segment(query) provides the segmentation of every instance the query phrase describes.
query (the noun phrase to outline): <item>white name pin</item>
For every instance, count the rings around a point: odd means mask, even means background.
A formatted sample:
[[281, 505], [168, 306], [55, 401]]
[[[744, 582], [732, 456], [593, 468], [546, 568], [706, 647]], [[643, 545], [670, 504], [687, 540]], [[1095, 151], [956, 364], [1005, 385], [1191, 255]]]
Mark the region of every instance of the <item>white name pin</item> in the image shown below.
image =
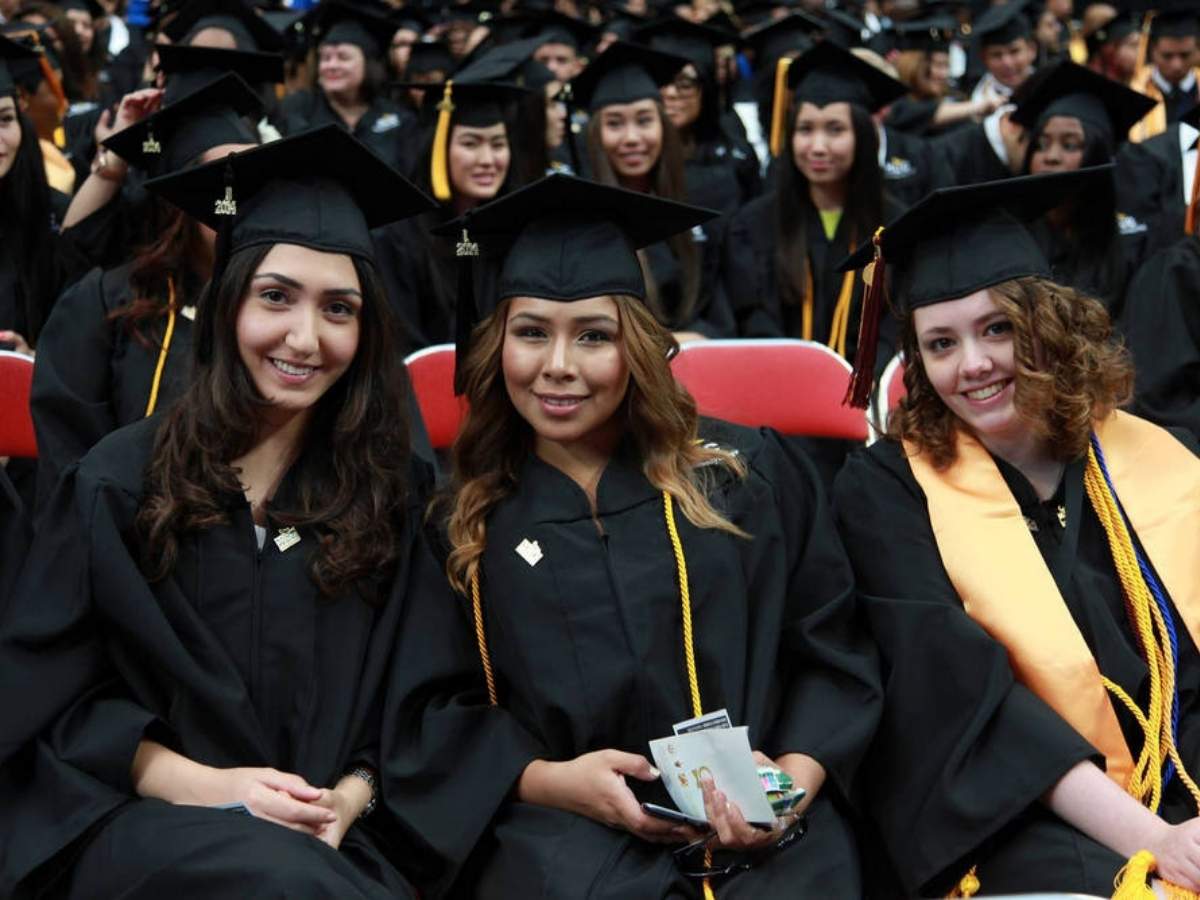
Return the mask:
[[284, 552], [300, 542], [301, 538], [297, 531], [294, 527], [290, 526], [280, 530], [274, 538], [274, 542], [280, 552]]
[[526, 538], [514, 549], [531, 567], [535, 566], [543, 557], [543, 553], [538, 542], [530, 540]]

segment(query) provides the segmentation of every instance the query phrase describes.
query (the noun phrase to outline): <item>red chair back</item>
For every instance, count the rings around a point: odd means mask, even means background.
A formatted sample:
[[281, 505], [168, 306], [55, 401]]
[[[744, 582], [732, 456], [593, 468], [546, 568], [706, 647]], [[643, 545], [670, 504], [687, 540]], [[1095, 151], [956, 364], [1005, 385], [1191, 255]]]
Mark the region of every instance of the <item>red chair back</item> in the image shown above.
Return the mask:
[[753, 427], [767, 426], [786, 434], [864, 441], [867, 437], [867, 422], [862, 411], [843, 404], [851, 373], [849, 364], [825, 345], [803, 340], [722, 340], [700, 341], [685, 345], [672, 363], [674, 376], [695, 397], [701, 414]]
[[409, 375], [432, 447], [436, 450], [446, 450], [453, 444], [466, 411], [466, 399], [454, 395], [455, 349], [454, 344], [439, 344], [417, 351], [410, 355], [405, 360]]
[[22, 457], [37, 458], [37, 447], [30, 407], [30, 398], [33, 369], [33, 361], [30, 357], [10, 351], [0, 351], [0, 457]]

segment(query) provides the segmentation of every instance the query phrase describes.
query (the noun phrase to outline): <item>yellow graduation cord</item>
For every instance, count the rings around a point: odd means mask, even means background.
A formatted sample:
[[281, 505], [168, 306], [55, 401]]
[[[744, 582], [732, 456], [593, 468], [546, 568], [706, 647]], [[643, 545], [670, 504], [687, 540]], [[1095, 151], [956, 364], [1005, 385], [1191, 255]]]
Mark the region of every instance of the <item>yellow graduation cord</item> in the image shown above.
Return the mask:
[[[693, 715], [698, 718], [703, 712], [700, 694], [694, 648], [690, 596], [686, 560], [676, 526], [672, 499], [670, 493], [664, 490], [662, 494], [665, 523], [675, 559], [679, 584], [685, 664]], [[487, 643], [478, 573], [478, 568], [470, 577], [470, 587], [477, 644], [482, 665], [490, 704], [494, 706], [498, 705], [496, 686]], [[704, 900], [716, 900], [708, 877], [703, 880]], [[705, 867], [712, 867], [711, 850], [705, 849]]]
[[454, 107], [452, 99], [452, 90], [453, 80], [446, 80], [444, 87], [443, 96], [437, 105], [438, 113], [432, 150], [431, 164], [431, 186], [435, 197], [438, 201], [445, 202], [451, 199], [451, 188], [449, 178], [447, 157], [451, 118]]
[[151, 416], [155, 410], [157, 402], [160, 384], [174, 331], [176, 315], [175, 290], [172, 277], [168, 276], [168, 316], [166, 328], [155, 370], [145, 413], [145, 417]]
[[[846, 345], [854, 285], [854, 271], [848, 271], [844, 275], [831, 324], [829, 337], [826, 344], [842, 357], [846, 357]], [[811, 263], [806, 269], [806, 287], [802, 310], [802, 337], [806, 340], [813, 340], [813, 324], [814, 288], [811, 267]], [[850, 253], [854, 253], [855, 245], [851, 240]]]

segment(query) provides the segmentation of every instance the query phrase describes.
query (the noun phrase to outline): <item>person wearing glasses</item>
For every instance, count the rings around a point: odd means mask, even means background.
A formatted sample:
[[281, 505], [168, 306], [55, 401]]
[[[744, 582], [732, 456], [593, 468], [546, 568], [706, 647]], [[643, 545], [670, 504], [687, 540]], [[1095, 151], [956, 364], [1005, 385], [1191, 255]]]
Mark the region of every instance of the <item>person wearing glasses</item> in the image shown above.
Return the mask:
[[[646, 285], [635, 249], [701, 223], [712, 212], [564, 175], [554, 175], [484, 206], [445, 228], [469, 260], [476, 251], [485, 291], [459, 300], [479, 316], [474, 328], [459, 330], [457, 384], [469, 411], [455, 447], [453, 480], [434, 512], [445, 533], [446, 571], [456, 599], [413, 597], [396, 654], [407, 661], [386, 718], [398, 742], [383, 771], [411, 828], [423, 835], [448, 880], [461, 873], [463, 889], [480, 898], [671, 898], [860, 897], [862, 892], [856, 843], [848, 823], [858, 759], [874, 731], [879, 690], [874, 652], [858, 625], [855, 589], [813, 466], [771, 433], [698, 418], [695, 402], [672, 378], [669, 362], [678, 345], [645, 305]], [[671, 735], [673, 723], [724, 709], [733, 726], [745, 726], [760, 764], [787, 772], [807, 793], [799, 808], [755, 828], [710, 778], [696, 776], [710, 827], [700, 829], [652, 816], [641, 803], [671, 804], [661, 780], [688, 774], [654, 770], [647, 742]], [[479, 812], [494, 817], [494, 828], [469, 859]], [[465, 827], [457, 809], [473, 814]]]

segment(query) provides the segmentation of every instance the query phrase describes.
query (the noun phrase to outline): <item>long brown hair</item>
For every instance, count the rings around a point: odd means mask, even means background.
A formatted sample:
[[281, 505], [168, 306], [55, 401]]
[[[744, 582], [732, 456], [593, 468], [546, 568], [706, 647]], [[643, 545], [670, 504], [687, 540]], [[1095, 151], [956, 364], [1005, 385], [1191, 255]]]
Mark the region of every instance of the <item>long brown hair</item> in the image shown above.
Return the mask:
[[[659, 289], [643, 253], [639, 251], [647, 292], [646, 303], [661, 323], [675, 329], [688, 326], [696, 311], [701, 287], [701, 257], [690, 232], [682, 232], [669, 238], [667, 242], [680, 267], [682, 274], [682, 294], [678, 308], [672, 311], [666, 309]], [[683, 146], [678, 131], [666, 115], [660, 100], [654, 101], [662, 132], [660, 155], [651, 172], [652, 193], [659, 197], [684, 203], [688, 202], [685, 175]], [[604, 184], [620, 186], [620, 181], [603, 147], [601, 113], [597, 112], [587, 124], [587, 148], [594, 180]]]
[[[293, 469], [294, 483], [286, 508], [271, 506], [271, 517], [286, 525], [312, 527], [319, 541], [311, 560], [311, 576], [323, 595], [333, 597], [355, 587], [369, 603], [381, 598], [362, 588], [376, 577], [384, 578], [396, 559], [406, 495], [409, 449], [406, 371], [398, 353], [394, 320], [373, 264], [353, 258], [363, 296], [358, 347], [350, 367], [316, 404]], [[177, 561], [180, 539], [187, 533], [228, 522], [229, 496], [243, 494], [237, 471], [230, 463], [253, 448], [267, 401], [259, 394], [237, 351], [236, 320], [251, 279], [272, 245], [262, 245], [235, 251], [219, 282], [198, 308], [195, 329], [197, 347], [211, 346], [211, 352], [196, 352], [191, 385], [171, 410], [158, 432], [137, 520], [145, 572], [152, 581], [167, 577]]]
[[[450, 487], [448, 533], [451, 549], [447, 564], [447, 575], [455, 589], [466, 593], [486, 545], [486, 518], [497, 503], [517, 489], [517, 474], [534, 445], [534, 432], [515, 410], [507, 394], [501, 361], [509, 303], [505, 300], [491, 317], [476, 326], [463, 371], [469, 410], [452, 452], [453, 473]], [[613, 415], [624, 416], [643, 462], [643, 472], [652, 485], [671, 494], [688, 520], [698, 527], [719, 529], [745, 538], [746, 534], [719, 514], [707, 499], [698, 466], [717, 459], [740, 477], [745, 474], [744, 464], [733, 453], [697, 443], [699, 417], [694, 399], [673, 378], [668, 361], [679, 349], [674, 338], [636, 297], [614, 295], [620, 323], [621, 347], [630, 370], [629, 389], [621, 408]]]
[[[1131, 399], [1134, 372], [1128, 350], [1114, 337], [1110, 317], [1099, 301], [1041, 277], [1023, 277], [988, 288], [993, 299], [1012, 325], [1016, 370], [1013, 405], [1037, 436], [1047, 442], [1054, 457], [1065, 462], [1085, 454], [1094, 422]], [[904, 379], [907, 395], [888, 419], [887, 436], [895, 440], [907, 440], [929, 455], [936, 468], [945, 468], [955, 461], [958, 418], [940, 399], [924, 371], [912, 315], [908, 312], [902, 324], [902, 343], [907, 363]]]

